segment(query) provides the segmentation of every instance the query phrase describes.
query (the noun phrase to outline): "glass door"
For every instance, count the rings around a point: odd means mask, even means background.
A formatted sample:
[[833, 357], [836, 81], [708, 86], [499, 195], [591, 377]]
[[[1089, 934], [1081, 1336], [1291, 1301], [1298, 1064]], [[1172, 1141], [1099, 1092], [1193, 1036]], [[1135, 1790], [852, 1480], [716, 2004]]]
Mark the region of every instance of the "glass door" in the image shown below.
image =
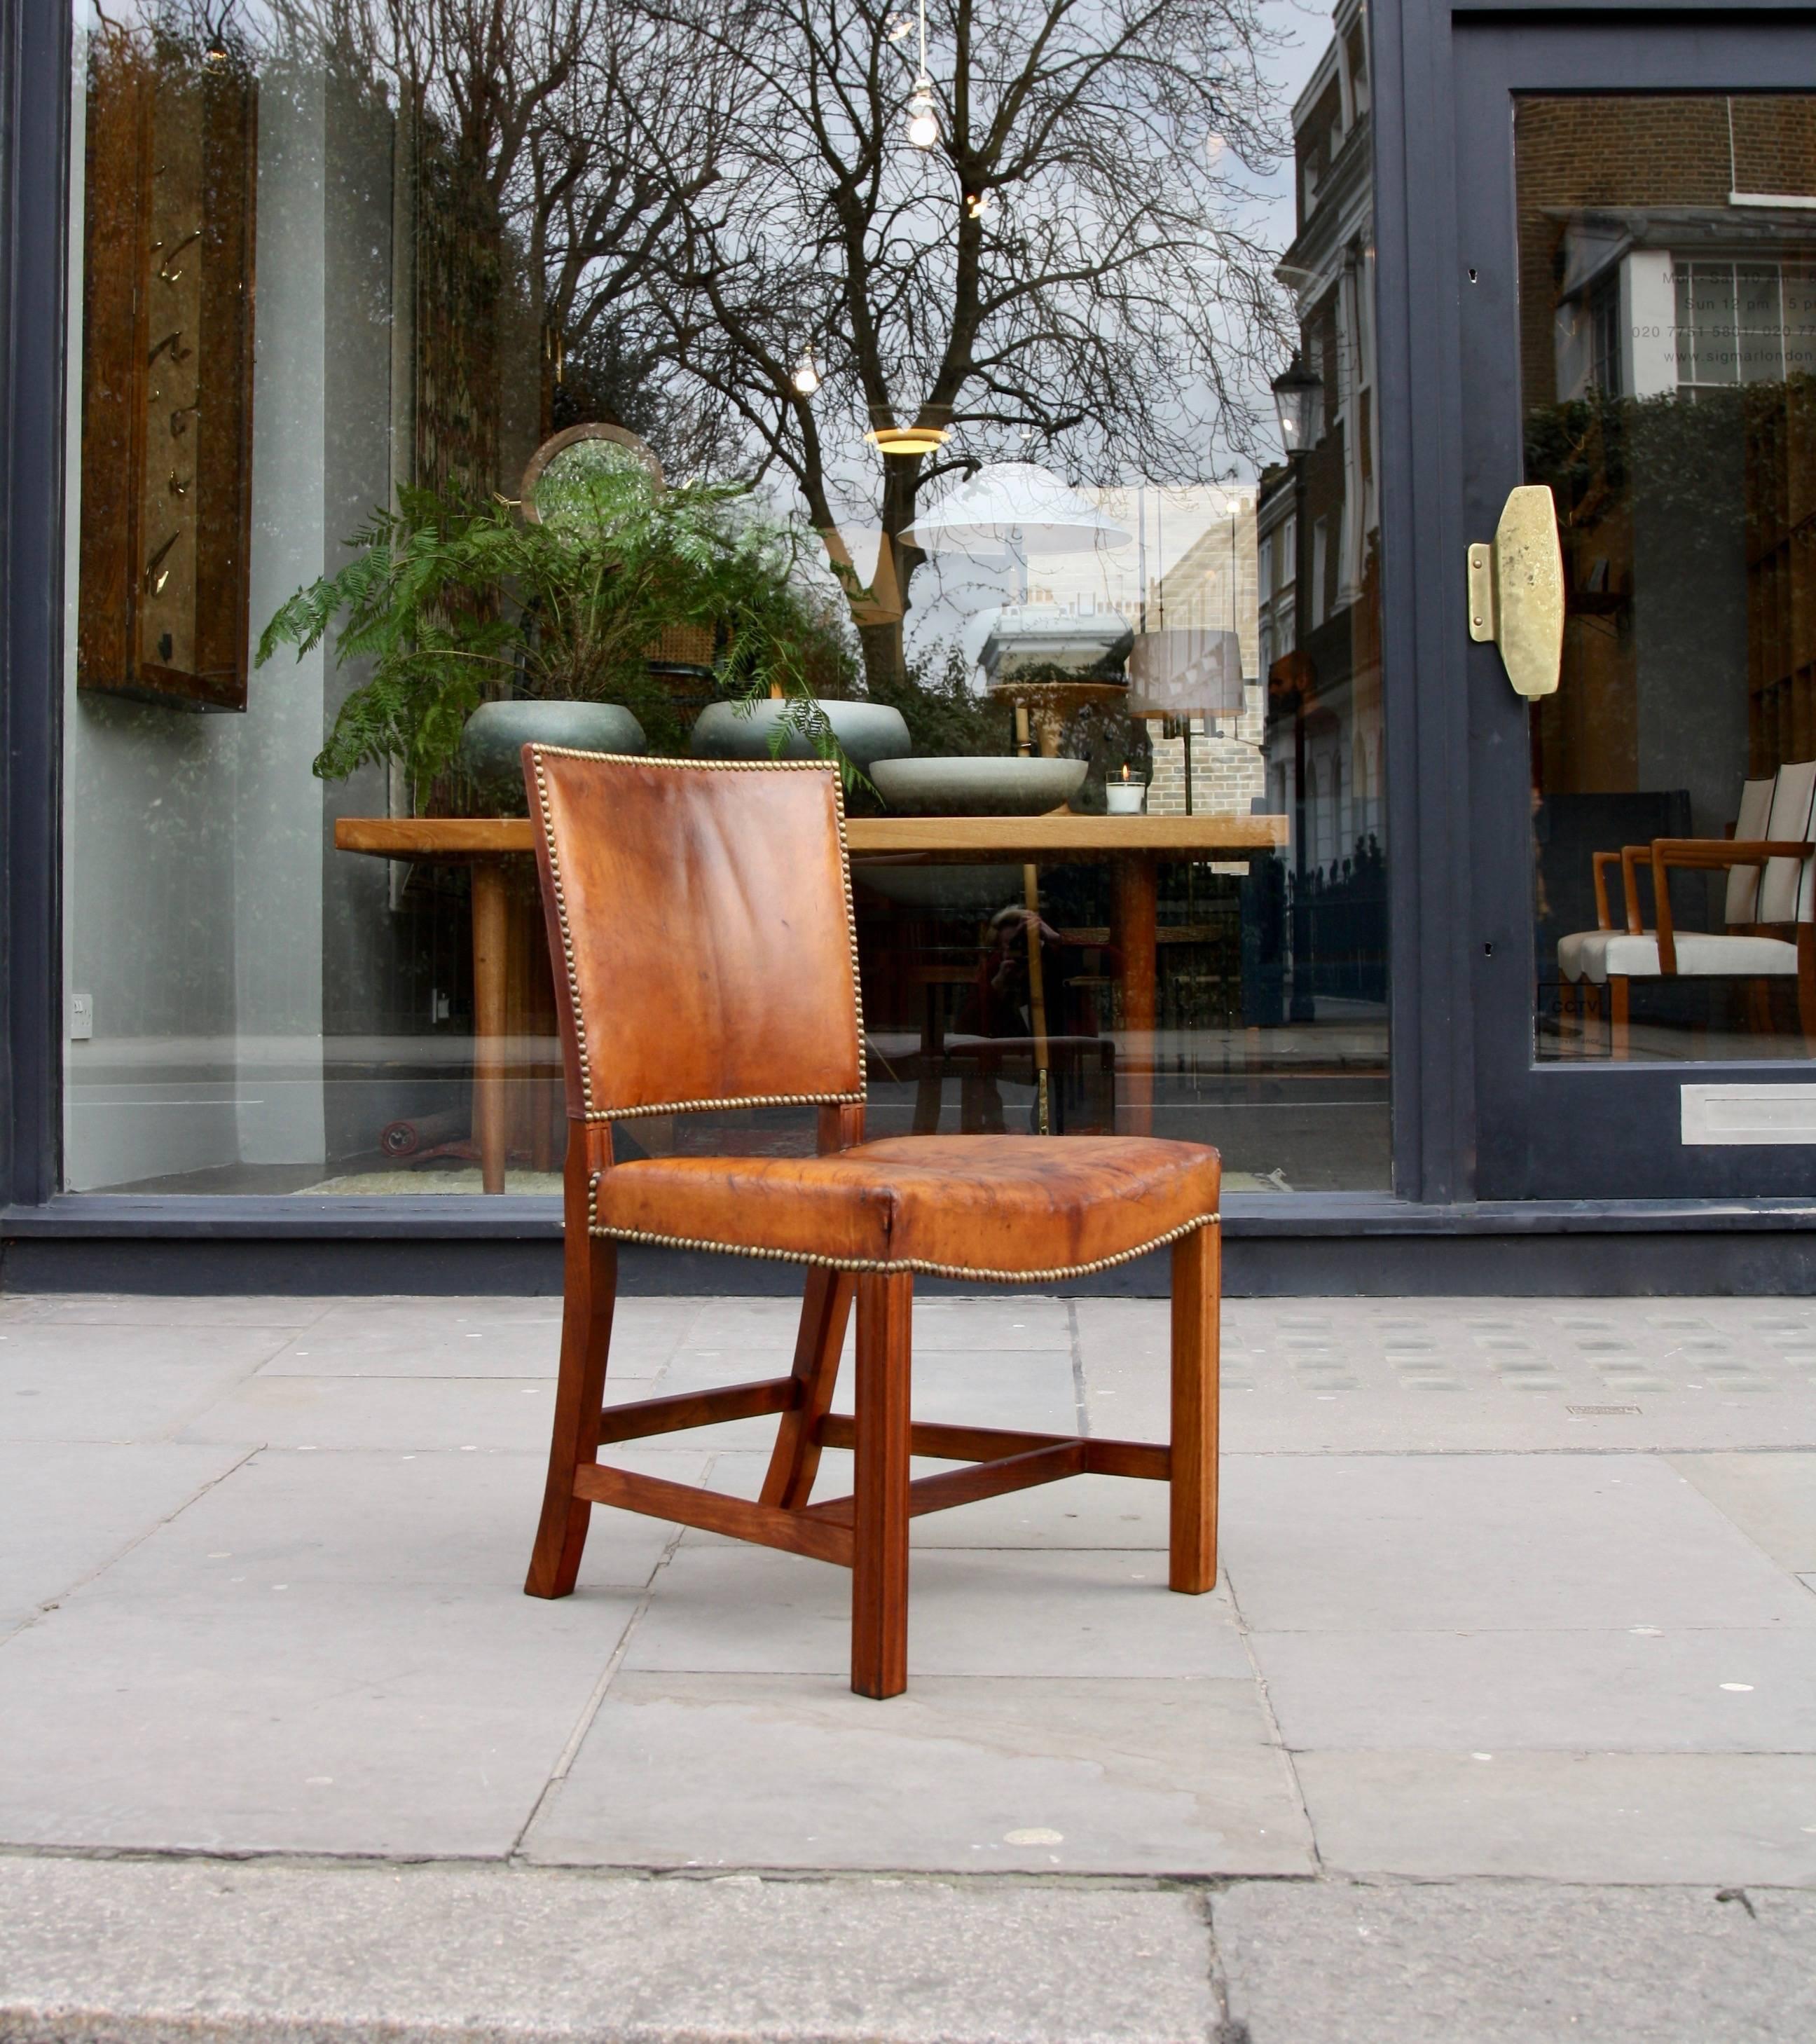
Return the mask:
[[[1803, 1193], [1816, 1174], [1816, 94], [1758, 90], [1762, 78], [1815, 77], [1806, 30], [1771, 35], [1493, 29], [1460, 36], [1461, 316], [1468, 540], [1488, 544], [1470, 590], [1471, 692], [1480, 1195], [1485, 1197], [1727, 1196]], [[1549, 494], [1518, 557], [1506, 500], [1520, 486]], [[1461, 630], [1465, 591], [1461, 545], [1455, 563]]]

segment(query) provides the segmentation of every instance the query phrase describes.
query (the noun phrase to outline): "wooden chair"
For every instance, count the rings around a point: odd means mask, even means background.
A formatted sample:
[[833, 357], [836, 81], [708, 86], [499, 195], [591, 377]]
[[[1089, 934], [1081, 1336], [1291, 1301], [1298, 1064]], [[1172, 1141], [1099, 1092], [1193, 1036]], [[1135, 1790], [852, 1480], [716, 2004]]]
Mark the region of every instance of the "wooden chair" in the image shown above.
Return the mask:
[[[528, 746], [524, 755], [557, 986], [570, 1130], [566, 1172], [565, 1307], [557, 1402], [545, 1498], [526, 1590], [551, 1598], [573, 1590], [593, 1504], [606, 1503], [851, 1568], [853, 1689], [880, 1699], [905, 1688], [909, 1521], [919, 1514], [1085, 1472], [1169, 1482], [1169, 1587], [1196, 1594], [1215, 1587], [1220, 1162], [1209, 1147], [1144, 1139], [938, 1135], [863, 1141], [862, 1030], [842, 804], [837, 774], [821, 764], [629, 759]], [[1023, 1285], [1085, 1275], [1169, 1244], [1172, 1255], [1172, 1442], [1161, 1445], [911, 1421], [910, 1322], [915, 1274]], [[791, 1374], [743, 1385], [602, 1407], [620, 1241], [664, 1244], [789, 1261], [807, 1266], [804, 1304]], [[639, 1116], [792, 1103], [819, 1108], [820, 1155], [797, 1158], [649, 1158], [613, 1162], [612, 1123]], [[758, 1502], [611, 1468], [597, 1459], [601, 1445], [768, 1413], [781, 1423]], [[810, 1501], [821, 1450], [855, 1449], [854, 1495]], [[855, 1415], [829, 1411], [852, 1304], [857, 1316]], [[911, 1481], [912, 1454], [970, 1465]]]
[[[1644, 847], [1628, 847], [1618, 851], [1600, 851], [1592, 854], [1592, 878], [1597, 924], [1595, 929], [1572, 932], [1558, 939], [1557, 955], [1561, 979], [1576, 991], [1578, 1042], [1585, 1042], [1591, 1003], [1599, 1013], [1602, 989], [1608, 982], [1607, 964], [1611, 939], [1618, 935], [1653, 937], [1656, 932], [1644, 924], [1637, 897], [1635, 861], [1647, 855]], [[1722, 844], [1759, 840], [1767, 836], [1776, 779], [1770, 776], [1744, 782], [1736, 819]], [[1757, 865], [1737, 864], [1730, 868], [1725, 899], [1725, 923], [1728, 931], [1744, 931], [1755, 922], [1759, 872]], [[1628, 1003], [1626, 976], [1618, 976], [1618, 986], [1610, 990], [1611, 1009], [1618, 1002], [1621, 1012], [1611, 1026], [1619, 1032], [1614, 1055], [1625, 1055]], [[1622, 878], [1622, 921], [1616, 923], [1611, 909], [1607, 874], [1618, 868]]]
[[[1631, 980], [1730, 979], [1748, 982], [1755, 1029], [1769, 1030], [1771, 982], [1787, 978], [1795, 982], [1799, 1023], [1810, 1054], [1816, 1055], [1816, 761], [1783, 765], [1773, 780], [1764, 833], [1723, 840], [1666, 839], [1625, 847], [1621, 855], [1626, 930], [1598, 932], [1583, 945], [1579, 963], [1584, 979], [1608, 989], [1611, 1052], [1618, 1060], [1627, 1055]], [[1668, 878], [1673, 869], [1728, 873], [1727, 930], [1714, 933], [1675, 929]], [[1637, 875], [1643, 865], [1652, 878], [1656, 929], [1641, 928]]]

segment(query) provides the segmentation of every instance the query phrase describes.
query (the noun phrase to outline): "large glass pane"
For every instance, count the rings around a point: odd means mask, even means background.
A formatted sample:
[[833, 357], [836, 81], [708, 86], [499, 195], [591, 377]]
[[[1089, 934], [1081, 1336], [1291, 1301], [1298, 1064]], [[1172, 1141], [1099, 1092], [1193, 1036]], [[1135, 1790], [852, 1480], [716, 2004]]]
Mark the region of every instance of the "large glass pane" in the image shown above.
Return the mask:
[[[1816, 297], [1816, 97], [1532, 97], [1519, 102], [1516, 132], [1527, 479], [1552, 486], [1562, 528], [1568, 590], [1561, 686], [1531, 709], [1538, 1056], [1668, 1059], [1803, 1058], [1816, 1039], [1816, 958], [1810, 936], [1816, 870], [1795, 848], [1812, 840], [1811, 790], [1816, 781], [1816, 605], [1810, 540], [1816, 514], [1816, 384], [1812, 384], [1812, 299]], [[1783, 856], [1745, 858], [1735, 842], [1783, 845]]]
[[[919, 10], [770, 0], [731, 12], [687, 0], [383, 0], [78, 2], [71, 214], [66, 728], [66, 1182], [71, 1189], [371, 1195], [556, 1191], [563, 1136], [551, 983], [512, 765], [521, 715], [560, 741], [678, 755], [816, 741], [815, 700], [847, 747], [873, 1130], [1149, 1131], [1216, 1142], [1238, 1185], [1267, 1192], [1388, 1183], [1386, 941], [1368, 53], [1360, 0], [1314, 21], [1284, 0], [1163, 0], [1140, 15], [1031, 1]], [[620, 1153], [808, 1147], [810, 1116], [767, 1110], [624, 1125]], [[1726, 344], [1763, 325], [1807, 351], [1809, 316], [1776, 280], [1729, 275]], [[1037, 847], [1015, 812], [1059, 806], [1066, 821]], [[850, 705], [889, 713], [881, 751], [848, 720]]]

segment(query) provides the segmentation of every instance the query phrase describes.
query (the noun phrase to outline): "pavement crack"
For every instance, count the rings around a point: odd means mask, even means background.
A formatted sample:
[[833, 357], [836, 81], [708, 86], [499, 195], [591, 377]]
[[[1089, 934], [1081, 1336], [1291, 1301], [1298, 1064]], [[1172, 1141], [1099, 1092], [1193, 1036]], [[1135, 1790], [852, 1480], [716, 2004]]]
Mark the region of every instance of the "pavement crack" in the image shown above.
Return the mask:
[[1090, 1430], [1079, 1317], [1076, 1301], [1069, 1298], [1065, 1301], [1075, 1403], [1076, 1430], [1080, 1437], [1089, 1436]]
[[[678, 1550], [688, 1528], [678, 1523], [663, 1548], [555, 1765], [505, 1857], [508, 1863], [520, 1858], [530, 1834], [564, 1783], [596, 1719], [610, 1685], [622, 1664], [635, 1630], [650, 1607], [658, 1578]], [[702, 1481], [709, 1479], [712, 1464], [709, 1461]]]
[[1301, 1783], [1294, 1750], [1285, 1740], [1273, 1706], [1265, 1673], [1254, 1650], [1250, 1631], [1234, 1581], [1226, 1567], [1219, 1571], [1237, 1631], [1248, 1661], [1259, 1703], [1271, 1742], [1280, 1754], [1288, 1773], [1293, 1800], [1302, 1817], [1314, 1873], [1320, 1877], [1326, 1872], [1316, 1833]]
[[1199, 1907], [1207, 1941], [1207, 1983], [1211, 1999], [1212, 2023], [1208, 2044], [1253, 2044], [1247, 2022], [1233, 2015], [1230, 2006], [1228, 1973], [1223, 1963], [1217, 1935], [1214, 1897], [1210, 1889], [1200, 1891]]
[[209, 1493], [236, 1474], [265, 1448], [262, 1443], [248, 1447], [229, 1466], [201, 1484], [175, 1507], [49, 1598], [40, 1601], [31, 1614], [0, 1637], [2, 1645], [36, 1627], [43, 1619], [57, 1612], [63, 1602], [93, 1582], [179, 1518]]

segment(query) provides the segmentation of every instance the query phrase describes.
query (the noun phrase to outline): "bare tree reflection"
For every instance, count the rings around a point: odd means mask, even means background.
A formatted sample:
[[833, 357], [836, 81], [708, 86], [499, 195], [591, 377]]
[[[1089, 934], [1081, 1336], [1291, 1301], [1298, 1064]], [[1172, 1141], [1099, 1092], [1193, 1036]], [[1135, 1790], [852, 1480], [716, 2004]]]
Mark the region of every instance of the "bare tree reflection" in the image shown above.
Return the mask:
[[[509, 485], [496, 423], [501, 390], [522, 368], [507, 329], [540, 335], [540, 427], [604, 414], [646, 431], [674, 468], [731, 467], [791, 489], [840, 571], [873, 678], [899, 674], [910, 582], [921, 556], [900, 540], [931, 483], [993, 459], [1043, 459], [1087, 482], [1144, 474], [1188, 484], [1253, 444], [1277, 323], [1271, 260], [1244, 178], [1270, 165], [1280, 139], [1268, 106], [1259, 0], [937, 0], [929, 17], [941, 144], [920, 152], [902, 133], [916, 51], [880, 0], [235, 0], [224, 14], [187, 1], [174, 11], [202, 48], [227, 40], [255, 60], [325, 63], [394, 110], [417, 203], [418, 355], [442, 417], [439, 440], [419, 432], [419, 479], [475, 489]], [[946, 436], [921, 456], [880, 458], [863, 436], [916, 425]], [[877, 569], [862, 586], [839, 534], [855, 524], [882, 530]], [[818, 386], [796, 386], [804, 357]]]

